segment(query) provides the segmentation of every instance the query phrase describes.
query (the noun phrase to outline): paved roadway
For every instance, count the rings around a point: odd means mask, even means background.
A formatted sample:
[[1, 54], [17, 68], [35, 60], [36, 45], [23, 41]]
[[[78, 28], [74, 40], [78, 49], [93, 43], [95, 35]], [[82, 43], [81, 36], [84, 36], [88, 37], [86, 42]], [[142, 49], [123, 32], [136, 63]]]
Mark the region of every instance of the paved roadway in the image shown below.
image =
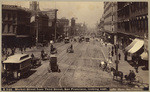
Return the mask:
[[[48, 72], [49, 64], [49, 60], [43, 61], [41, 66], [35, 69], [32, 69], [28, 74], [28, 75], [22, 78], [15, 83], [14, 83], [10, 85], [6, 85], [3, 87], [11, 87], [15, 88], [24, 87], [48, 87], [52, 88], [67, 87], [123, 87], [127, 88], [127, 85], [120, 85], [120, 83], [112, 79], [112, 75], [111, 74], [101, 70], [99, 67], [100, 62], [105, 59], [105, 57], [103, 53], [103, 49], [100, 44], [100, 43], [93, 40], [89, 41], [91, 42], [83, 42], [81, 43], [73, 42], [74, 53], [66, 53], [67, 48], [71, 45], [70, 44], [58, 43], [56, 45], [58, 52], [57, 56], [58, 58], [58, 62], [59, 68], [61, 71], [60, 73], [56, 72]], [[39, 49], [28, 52], [25, 52], [30, 54], [33, 53], [37, 56], [40, 56], [41, 47]], [[44, 49], [48, 54], [49, 52], [49, 47], [45, 47]]]

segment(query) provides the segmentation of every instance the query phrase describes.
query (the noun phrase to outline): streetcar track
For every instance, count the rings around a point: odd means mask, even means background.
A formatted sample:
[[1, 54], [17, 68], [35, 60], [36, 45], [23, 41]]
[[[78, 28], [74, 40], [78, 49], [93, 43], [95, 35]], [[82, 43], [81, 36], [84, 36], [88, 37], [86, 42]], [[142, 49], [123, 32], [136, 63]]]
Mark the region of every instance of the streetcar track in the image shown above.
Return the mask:
[[[70, 63], [68, 67], [65, 71], [60, 78], [58, 83], [60, 84], [58, 84], [60, 88], [61, 86], [62, 88], [61, 81], [62, 79], [70, 68], [73, 63], [74, 65], [74, 63], [77, 59], [79, 57], [83, 54], [80, 53], [75, 56], [77, 57], [73, 59], [75, 60], [71, 60], [74, 61]], [[80, 45], [78, 43], [78, 45], [76, 47]], [[79, 56], [78, 57], [78, 55], [79, 55]]]
[[[47, 80], [49, 77], [48, 75], [45, 79], [45, 81], [41, 84], [42, 86], [46, 83], [44, 82], [47, 82]], [[58, 61], [58, 63], [62, 61], [64, 58], [64, 56], [67, 54], [64, 54], [61, 59], [62, 60]], [[63, 61], [68, 61], [69, 58], [67, 58]], [[75, 48], [79, 45], [78, 43], [77, 46]], [[65, 50], [64, 48], [63, 52]], [[68, 52], [67, 55], [69, 54]], [[70, 65], [69, 64], [69, 66], [70, 66]]]

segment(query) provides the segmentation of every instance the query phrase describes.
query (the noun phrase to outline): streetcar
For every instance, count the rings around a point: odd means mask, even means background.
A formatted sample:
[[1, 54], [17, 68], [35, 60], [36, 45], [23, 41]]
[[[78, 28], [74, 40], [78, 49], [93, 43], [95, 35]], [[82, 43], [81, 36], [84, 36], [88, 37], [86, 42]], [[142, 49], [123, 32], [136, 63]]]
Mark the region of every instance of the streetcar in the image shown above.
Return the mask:
[[64, 42], [65, 44], [70, 42], [69, 37], [65, 37]]
[[51, 72], [49, 71], [56, 72], [60, 72], [60, 69], [58, 68], [57, 59], [56, 55], [52, 54], [54, 55], [50, 55], [49, 67], [48, 71]]
[[31, 57], [27, 54], [17, 54], [13, 55], [7, 58], [8, 59], [3, 62], [4, 66], [4, 69], [6, 73], [6, 77], [5, 75], [6, 79], [8, 76], [15, 79], [19, 79], [23, 74], [28, 72], [31, 68], [32, 64], [31, 66]]

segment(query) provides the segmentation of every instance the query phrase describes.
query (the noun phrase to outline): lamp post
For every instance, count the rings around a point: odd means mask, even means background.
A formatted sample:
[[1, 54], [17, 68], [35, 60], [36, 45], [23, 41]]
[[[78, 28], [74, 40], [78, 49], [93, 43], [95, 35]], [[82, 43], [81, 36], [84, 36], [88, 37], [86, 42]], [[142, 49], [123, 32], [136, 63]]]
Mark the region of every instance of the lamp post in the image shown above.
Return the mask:
[[36, 47], [38, 43], [38, 33], [39, 29], [38, 31], [39, 26], [38, 21], [38, 16], [35, 17], [37, 17], [36, 20], [36, 26], [37, 24], [36, 29]]
[[119, 62], [118, 57], [118, 46], [117, 35], [116, 35], [114, 39], [115, 40], [114, 44], [115, 42], [115, 48], [116, 60], [115, 59], [116, 67], [117, 72], [118, 70], [118, 66]]
[[58, 9], [55, 9], [55, 20], [54, 18], [55, 26], [55, 33], [54, 42], [56, 42], [56, 33], [57, 29], [56, 31], [57, 27], [57, 13]]

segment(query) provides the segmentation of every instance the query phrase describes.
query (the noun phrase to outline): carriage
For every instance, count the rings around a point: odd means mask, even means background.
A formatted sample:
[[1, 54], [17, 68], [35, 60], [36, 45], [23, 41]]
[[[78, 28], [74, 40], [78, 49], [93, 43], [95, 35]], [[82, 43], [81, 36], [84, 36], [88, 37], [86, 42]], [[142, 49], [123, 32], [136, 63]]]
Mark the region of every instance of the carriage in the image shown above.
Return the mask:
[[110, 73], [111, 72], [111, 68], [114, 67], [114, 66], [111, 60], [108, 59], [107, 61], [101, 61], [99, 67], [103, 69], [102, 70]]
[[[116, 80], [121, 82], [123, 84], [133, 85], [137, 85], [138, 86], [143, 85], [143, 81], [141, 77], [139, 76], [134, 75], [136, 76], [130, 76], [130, 74], [128, 75], [123, 76], [123, 72], [122, 71], [118, 71], [113, 68], [111, 68], [111, 70], [113, 73], [113, 80], [116, 76]], [[120, 77], [120, 79], [119, 81], [117, 77]]]
[[143, 80], [142, 79], [140, 76], [130, 77], [128, 76], [130, 75], [126, 75], [124, 76], [125, 78], [124, 83], [128, 84], [132, 84], [139, 85], [143, 84]]

